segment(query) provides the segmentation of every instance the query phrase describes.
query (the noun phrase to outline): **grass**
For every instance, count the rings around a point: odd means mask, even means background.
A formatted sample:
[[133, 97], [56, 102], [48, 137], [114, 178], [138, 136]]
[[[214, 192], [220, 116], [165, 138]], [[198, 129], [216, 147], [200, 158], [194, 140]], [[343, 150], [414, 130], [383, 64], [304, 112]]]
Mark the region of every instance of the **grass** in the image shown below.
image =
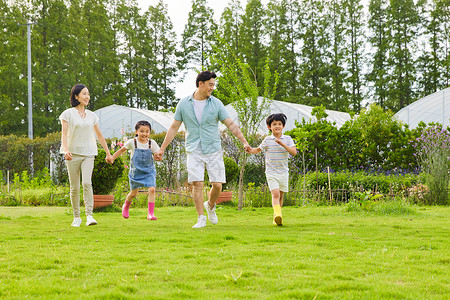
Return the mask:
[[120, 212], [106, 212], [96, 213], [97, 226], [70, 228], [72, 217], [69, 209], [60, 207], [0, 207], [0, 298], [17, 299], [27, 298], [102, 299], [140, 299], [144, 298], [165, 299], [448, 299], [450, 295], [450, 256], [449, 225], [450, 207], [419, 207], [415, 213], [401, 216], [349, 213], [342, 207], [286, 207], [283, 211], [285, 226], [276, 228], [271, 225], [271, 208], [248, 208], [240, 212], [231, 206], [218, 208], [219, 224], [196, 230], [190, 228], [196, 221], [194, 207], [172, 207], [156, 208], [157, 222], [147, 222], [145, 209], [131, 208], [129, 220], [122, 219]]

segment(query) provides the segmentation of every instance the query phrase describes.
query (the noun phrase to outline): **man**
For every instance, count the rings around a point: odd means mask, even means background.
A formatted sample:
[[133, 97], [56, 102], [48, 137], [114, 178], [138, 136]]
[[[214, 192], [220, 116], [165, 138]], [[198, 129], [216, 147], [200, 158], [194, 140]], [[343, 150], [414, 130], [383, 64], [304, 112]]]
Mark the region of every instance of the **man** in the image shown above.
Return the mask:
[[[161, 160], [165, 150], [175, 136], [182, 122], [186, 129], [186, 142], [188, 182], [193, 184], [193, 198], [198, 216], [198, 221], [192, 228], [201, 228], [206, 226], [206, 216], [204, 216], [204, 209], [206, 209], [209, 221], [213, 224], [218, 224], [218, 219], [215, 210], [216, 206], [215, 204], [222, 188], [222, 183], [226, 183], [225, 170], [220, 135], [218, 127], [219, 121], [223, 122], [229, 129], [243, 144], [246, 151], [250, 147], [236, 123], [231, 120], [222, 102], [210, 94], [214, 91], [216, 74], [209, 71], [204, 71], [198, 74], [196, 81], [197, 90], [193, 94], [183, 99], [177, 105], [173, 123], [169, 129], [161, 146], [159, 151], [155, 152], [155, 160]], [[203, 185], [205, 166], [212, 186], [210, 193], [209, 200], [203, 203]]]

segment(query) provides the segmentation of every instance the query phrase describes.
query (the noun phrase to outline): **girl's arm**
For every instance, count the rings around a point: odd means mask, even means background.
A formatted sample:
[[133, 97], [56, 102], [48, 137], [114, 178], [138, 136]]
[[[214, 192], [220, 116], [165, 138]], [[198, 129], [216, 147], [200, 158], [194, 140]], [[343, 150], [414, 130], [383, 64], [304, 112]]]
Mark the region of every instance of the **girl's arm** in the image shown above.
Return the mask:
[[62, 144], [64, 152], [64, 158], [67, 160], [72, 160], [72, 155], [68, 148], [67, 134], [68, 128], [68, 122], [64, 120], [62, 120], [62, 129], [61, 133], [62, 137]]
[[97, 123], [95, 126], [94, 124], [94, 129], [96, 136], [106, 153], [106, 158], [105, 160], [112, 163], [111, 159], [112, 159], [110, 152], [105, 139]]
[[113, 163], [115, 159], [123, 154], [127, 149], [128, 148], [122, 147], [112, 155], [112, 163]]

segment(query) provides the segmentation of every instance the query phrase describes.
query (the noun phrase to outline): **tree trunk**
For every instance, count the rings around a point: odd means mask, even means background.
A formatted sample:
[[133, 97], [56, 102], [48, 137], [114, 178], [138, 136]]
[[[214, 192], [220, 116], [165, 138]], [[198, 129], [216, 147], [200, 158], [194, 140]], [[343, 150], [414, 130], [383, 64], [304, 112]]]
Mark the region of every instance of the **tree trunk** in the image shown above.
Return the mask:
[[241, 162], [242, 161], [239, 178], [238, 195], [238, 210], [242, 210], [244, 202], [244, 181], [243, 183], [245, 167], [247, 160], [247, 156], [244, 152]]

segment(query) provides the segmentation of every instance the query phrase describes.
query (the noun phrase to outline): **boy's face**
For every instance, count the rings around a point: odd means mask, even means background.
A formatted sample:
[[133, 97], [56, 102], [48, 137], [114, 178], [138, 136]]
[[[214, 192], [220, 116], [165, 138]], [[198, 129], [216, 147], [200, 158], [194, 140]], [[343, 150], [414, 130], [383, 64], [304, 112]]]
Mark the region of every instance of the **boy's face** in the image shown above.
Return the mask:
[[282, 132], [284, 128], [285, 127], [281, 121], [274, 120], [269, 126], [268, 124], [268, 128], [273, 134], [282, 133]]

